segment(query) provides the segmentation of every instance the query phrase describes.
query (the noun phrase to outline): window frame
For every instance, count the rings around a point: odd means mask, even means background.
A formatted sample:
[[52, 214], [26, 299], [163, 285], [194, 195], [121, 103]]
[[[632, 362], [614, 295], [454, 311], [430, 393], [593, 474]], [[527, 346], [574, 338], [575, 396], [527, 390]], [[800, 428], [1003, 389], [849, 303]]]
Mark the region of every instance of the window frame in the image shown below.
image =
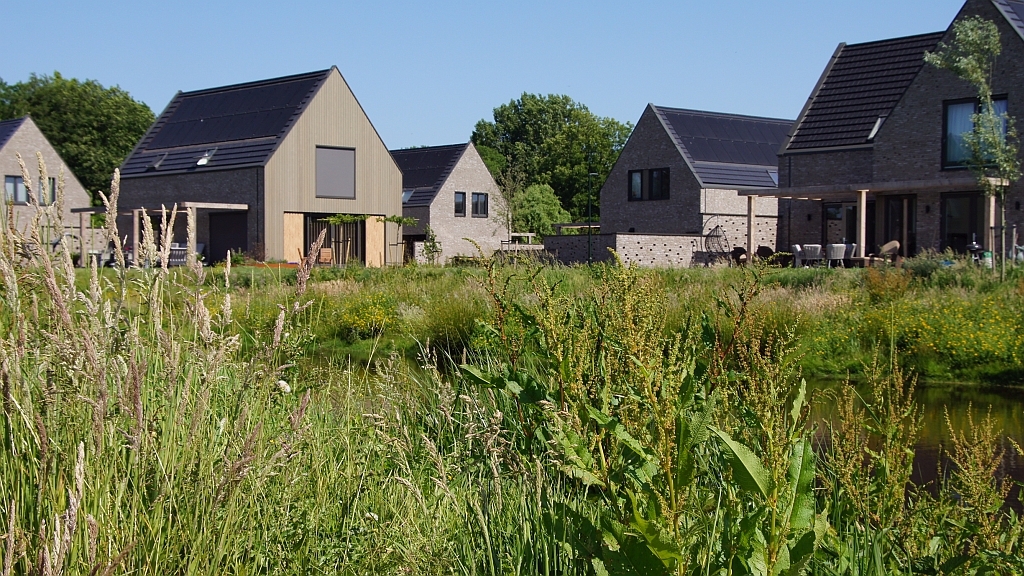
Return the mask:
[[[627, 201], [632, 202], [644, 200], [644, 170], [629, 170], [627, 174]], [[640, 184], [639, 186], [638, 195], [634, 197], [633, 182], [633, 175], [636, 174], [640, 176]]]
[[[471, 210], [473, 218], [489, 218], [489, 198], [487, 193], [473, 192], [471, 195]], [[478, 204], [477, 199], [482, 197], [483, 209], [482, 213], [477, 211]]]
[[[454, 217], [466, 217], [466, 193], [457, 191], [454, 194]], [[460, 196], [461, 198], [461, 212], [460, 209]]]
[[[947, 153], [949, 122], [949, 106], [971, 103], [973, 104], [973, 110], [972, 115], [977, 114], [979, 110], [980, 100], [976, 97], [969, 97], [956, 99], [944, 100], [942, 104], [942, 132], [940, 148], [940, 164], [941, 170], [967, 170], [969, 168], [966, 162], [958, 163], [952, 163], [947, 160]], [[992, 98], [993, 103], [999, 101], [1006, 101], [1008, 110], [1008, 94], [994, 94]]]
[[[670, 182], [671, 184], [670, 168], [664, 167], [662, 168], [656, 168], [648, 170], [648, 200], [656, 201], [661, 200], [670, 200]], [[655, 183], [655, 173], [660, 173], [658, 178], [661, 189], [656, 192], [654, 187]]]
[[[20, 176], [5, 175], [5, 185], [3, 193], [3, 201], [6, 203], [11, 203], [15, 205], [24, 205], [28, 204], [27, 188], [25, 187], [23, 178]], [[24, 199], [18, 199], [17, 195], [19, 181], [21, 185], [20, 189]], [[8, 182], [12, 182], [13, 188], [8, 195]]]

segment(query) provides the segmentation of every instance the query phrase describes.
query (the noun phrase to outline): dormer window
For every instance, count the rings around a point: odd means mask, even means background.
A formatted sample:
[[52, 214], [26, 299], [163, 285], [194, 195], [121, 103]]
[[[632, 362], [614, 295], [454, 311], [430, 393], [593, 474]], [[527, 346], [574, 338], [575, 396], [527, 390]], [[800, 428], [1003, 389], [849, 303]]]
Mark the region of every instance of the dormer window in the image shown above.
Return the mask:
[[402, 194], [402, 202], [403, 204], [408, 202], [414, 191], [410, 189], [408, 190], [404, 190]]

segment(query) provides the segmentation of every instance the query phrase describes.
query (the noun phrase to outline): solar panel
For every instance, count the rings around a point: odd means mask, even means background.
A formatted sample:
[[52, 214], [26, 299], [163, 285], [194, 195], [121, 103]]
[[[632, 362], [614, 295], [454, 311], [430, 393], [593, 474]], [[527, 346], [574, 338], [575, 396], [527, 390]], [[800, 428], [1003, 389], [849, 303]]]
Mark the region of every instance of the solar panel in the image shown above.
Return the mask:
[[320, 80], [319, 76], [274, 84], [232, 89], [215, 92], [201, 92], [194, 95], [183, 94], [176, 108], [148, 145], [148, 149], [156, 149], [199, 145], [276, 136], [281, 132], [313, 88]]
[[791, 124], [785, 121], [666, 109], [662, 109], [662, 113], [694, 161], [765, 165], [775, 165], [777, 161], [776, 153], [787, 134]]

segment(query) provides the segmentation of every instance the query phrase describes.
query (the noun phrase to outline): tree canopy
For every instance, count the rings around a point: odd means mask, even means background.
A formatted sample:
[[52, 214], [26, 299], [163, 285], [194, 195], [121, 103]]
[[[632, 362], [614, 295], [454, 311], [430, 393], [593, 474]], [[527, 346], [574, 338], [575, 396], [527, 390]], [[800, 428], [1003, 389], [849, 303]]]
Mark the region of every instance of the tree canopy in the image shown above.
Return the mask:
[[94, 198], [97, 190], [104, 190], [108, 187], [113, 170], [120, 165], [154, 120], [154, 114], [146, 104], [135, 100], [125, 91], [117, 86], [108, 88], [93, 80], [66, 79], [55, 71], [53, 76], [32, 74], [28, 81], [8, 84], [0, 80], [0, 121], [30, 115], [73, 173]]
[[570, 214], [562, 208], [561, 204], [553, 189], [547, 184], [536, 184], [528, 187], [513, 199], [512, 215], [513, 229], [518, 232], [531, 232], [541, 235], [549, 235], [554, 233], [553, 224], [567, 222], [570, 218]]
[[614, 119], [595, 115], [585, 106], [564, 95], [540, 95], [524, 93], [520, 98], [493, 109], [493, 121], [480, 120], [476, 125], [471, 139], [496, 177], [503, 171], [513, 166], [522, 171], [528, 185], [547, 184], [554, 190], [562, 205], [576, 220], [585, 217], [590, 192], [587, 175], [592, 172], [599, 175], [593, 179], [594, 216], [598, 214], [597, 191], [612, 168], [632, 129], [631, 123], [621, 123]]

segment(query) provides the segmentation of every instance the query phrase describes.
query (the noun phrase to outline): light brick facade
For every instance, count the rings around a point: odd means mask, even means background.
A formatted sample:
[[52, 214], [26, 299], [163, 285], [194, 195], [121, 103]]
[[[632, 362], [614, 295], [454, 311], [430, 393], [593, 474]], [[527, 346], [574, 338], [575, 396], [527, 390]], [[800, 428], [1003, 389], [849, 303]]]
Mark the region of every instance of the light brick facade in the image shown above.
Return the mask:
[[[0, 170], [3, 176], [21, 177], [22, 173], [15, 154], [20, 154], [29, 172], [34, 190], [39, 188], [39, 171], [36, 152], [41, 153], [49, 178], [58, 178], [62, 167], [64, 172], [64, 212], [62, 216], [66, 227], [65, 231], [78, 236], [79, 217], [69, 212], [73, 208], [83, 208], [91, 206], [91, 199], [89, 194], [66, 165], [32, 119], [28, 116], [0, 149]], [[24, 227], [33, 216], [34, 208], [24, 204], [15, 203], [12, 207], [12, 218], [18, 227]]]
[[[415, 238], [425, 233], [426, 226], [431, 226], [442, 251], [438, 259], [438, 263], [446, 263], [450, 258], [462, 256], [474, 257], [479, 255], [477, 248], [467, 238], [477, 243], [485, 256], [490, 256], [493, 252], [501, 249], [501, 243], [509, 238], [506, 222], [507, 213], [502, 195], [490, 172], [474, 146], [470, 142], [438, 190], [429, 206], [403, 206], [403, 216], [417, 218], [417, 224], [403, 230], [406, 236]], [[472, 193], [487, 194], [488, 211], [486, 217], [473, 216]], [[465, 193], [465, 216], [455, 216], [455, 192]], [[425, 260], [422, 256], [422, 241], [417, 238], [414, 242], [420, 262]]]

